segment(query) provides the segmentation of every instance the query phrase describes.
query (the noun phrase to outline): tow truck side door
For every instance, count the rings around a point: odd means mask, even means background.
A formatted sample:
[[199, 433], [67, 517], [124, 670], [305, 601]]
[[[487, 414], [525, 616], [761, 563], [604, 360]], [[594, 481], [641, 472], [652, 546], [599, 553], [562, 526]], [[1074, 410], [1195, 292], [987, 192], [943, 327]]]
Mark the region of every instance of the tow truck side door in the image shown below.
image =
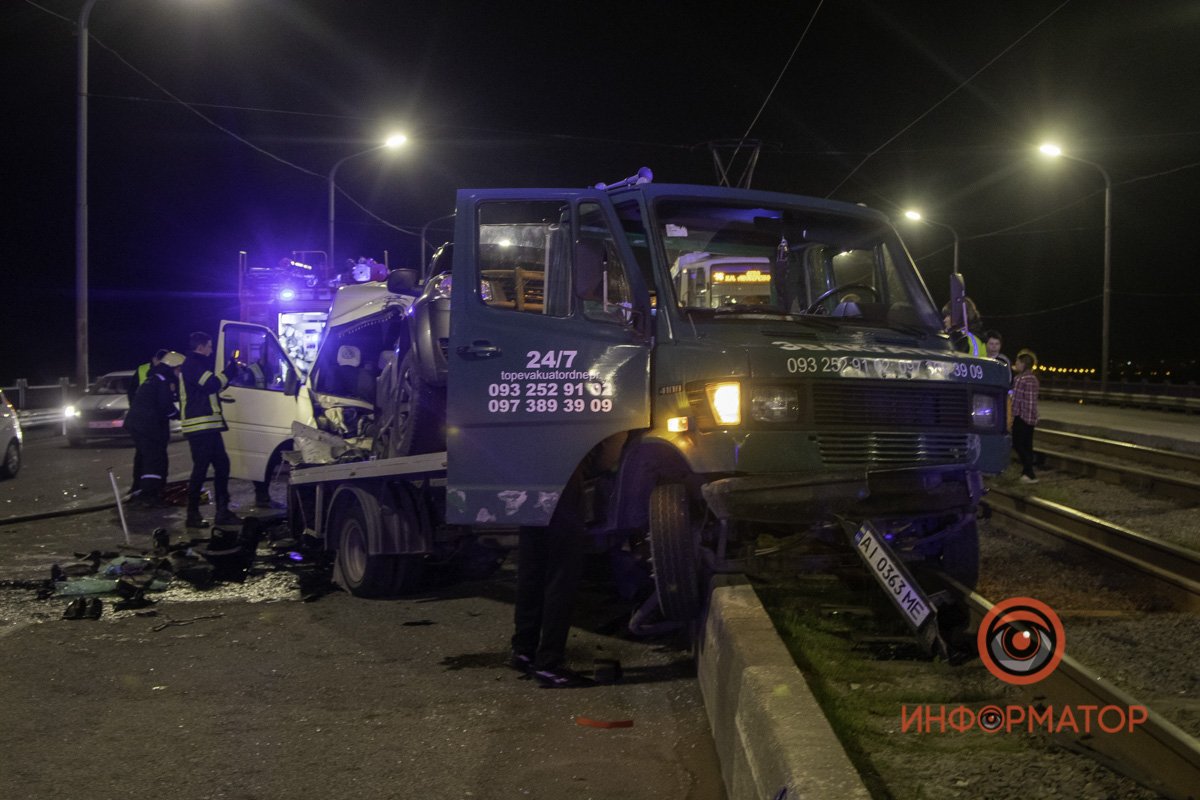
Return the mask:
[[[278, 447], [292, 438], [291, 423], [304, 416], [299, 402], [300, 374], [270, 329], [260, 325], [222, 320], [215, 354], [217, 366], [225, 370], [229, 384], [220, 395], [223, 413], [228, 427], [224, 439], [231, 464], [231, 477], [260, 482], [267, 479], [266, 470], [271, 455]], [[229, 369], [231, 362], [239, 365]]]
[[448, 457], [447, 522], [462, 524], [491, 525], [546, 525], [572, 472], [595, 445], [616, 434], [649, 426], [650, 304], [647, 289], [617, 225], [606, 195], [598, 190], [466, 190], [458, 193], [448, 358], [447, 441]]

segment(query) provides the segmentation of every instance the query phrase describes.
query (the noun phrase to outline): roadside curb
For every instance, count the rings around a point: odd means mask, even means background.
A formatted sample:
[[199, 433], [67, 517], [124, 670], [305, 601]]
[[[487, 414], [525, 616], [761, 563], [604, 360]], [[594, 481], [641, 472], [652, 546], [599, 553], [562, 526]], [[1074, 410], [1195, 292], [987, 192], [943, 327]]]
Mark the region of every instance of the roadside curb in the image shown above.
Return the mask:
[[806, 681], [779, 636], [752, 587], [742, 576], [715, 576], [710, 584], [709, 604], [697, 661], [698, 676], [729, 800], [791, 800], [827, 798], [870, 798], [868, 791], [821, 710]]

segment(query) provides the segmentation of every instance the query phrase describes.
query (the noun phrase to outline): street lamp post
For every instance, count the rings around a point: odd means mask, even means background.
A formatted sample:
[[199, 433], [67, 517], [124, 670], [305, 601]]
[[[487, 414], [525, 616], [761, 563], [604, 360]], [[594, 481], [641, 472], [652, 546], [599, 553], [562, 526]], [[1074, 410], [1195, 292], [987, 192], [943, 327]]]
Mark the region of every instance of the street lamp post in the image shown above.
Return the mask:
[[329, 263], [327, 269], [335, 263], [335, 223], [336, 173], [343, 163], [355, 158], [384, 149], [395, 149], [407, 143], [407, 137], [402, 134], [393, 134], [384, 143], [352, 154], [342, 158], [333, 165], [328, 175], [328, 255]]
[[1047, 143], [1039, 147], [1040, 152], [1051, 157], [1059, 157], [1078, 162], [1092, 167], [1099, 171], [1105, 182], [1104, 234], [1103, 257], [1102, 308], [1101, 392], [1106, 392], [1108, 384], [1109, 362], [1111, 290], [1111, 228], [1112, 182], [1107, 170], [1098, 163], [1075, 156], [1064, 153], [1059, 146]]
[[88, 22], [92, 8], [98, 0], [86, 0], [80, 12], [77, 29], [77, 116], [75, 249], [76, 283], [76, 381], [81, 392], [89, 383], [88, 347], [88, 107], [88, 47], [89, 39]]
[[928, 224], [944, 228], [950, 231], [954, 237], [953, 252], [953, 273], [959, 274], [959, 261], [960, 239], [959, 235], [955, 228], [947, 224], [926, 218], [919, 212], [915, 210], [909, 210], [904, 212], [906, 218], [915, 221], [922, 221]]

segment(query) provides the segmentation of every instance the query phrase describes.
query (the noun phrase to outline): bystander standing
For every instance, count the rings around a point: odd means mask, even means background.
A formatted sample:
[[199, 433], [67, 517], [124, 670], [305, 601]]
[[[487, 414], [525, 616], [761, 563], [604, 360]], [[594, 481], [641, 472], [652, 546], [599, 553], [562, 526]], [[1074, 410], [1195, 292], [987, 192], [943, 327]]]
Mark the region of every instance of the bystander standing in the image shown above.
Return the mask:
[[985, 344], [987, 357], [1001, 361], [1007, 366], [1011, 367], [1011, 362], [1009, 358], [1002, 353], [1003, 342], [1002, 335], [997, 331], [992, 329], [985, 332], [982, 338]]
[[1030, 352], [1022, 351], [1017, 356], [1012, 366], [1015, 376], [1012, 391], [1012, 442], [1021, 462], [1022, 472], [1020, 480], [1025, 483], [1036, 483], [1038, 479], [1034, 471], [1034, 457], [1033, 440], [1034, 430], [1039, 420], [1038, 409], [1039, 382], [1034, 372], [1035, 358]]

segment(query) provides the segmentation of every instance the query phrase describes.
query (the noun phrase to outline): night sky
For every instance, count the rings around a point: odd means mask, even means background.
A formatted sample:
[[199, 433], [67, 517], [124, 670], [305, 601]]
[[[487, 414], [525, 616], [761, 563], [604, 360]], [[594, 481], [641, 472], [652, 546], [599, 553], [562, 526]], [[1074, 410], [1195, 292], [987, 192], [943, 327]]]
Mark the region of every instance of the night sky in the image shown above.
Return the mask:
[[[92, 375], [137, 365], [160, 346], [183, 348], [188, 333], [235, 315], [238, 250], [264, 265], [296, 251], [326, 249], [327, 175], [334, 163], [402, 128], [413, 141], [404, 152], [365, 155], [342, 164], [337, 184], [378, 220], [339, 196], [336, 258], [370, 256], [395, 266], [418, 266], [421, 226], [453, 210], [455, 188], [582, 185], [614, 181], [650, 165], [658, 182], [716, 183], [708, 142], [748, 137], [763, 142], [753, 187], [866, 203], [894, 216], [938, 304], [946, 300], [953, 237], [946, 228], [909, 224], [900, 213], [913, 205], [961, 235], [961, 270], [988, 326], [1003, 331], [1008, 353], [1031, 346], [1046, 364], [1099, 367], [1104, 183], [1098, 169], [1038, 155], [1036, 145], [1052, 137], [1069, 153], [1104, 166], [1113, 180], [1113, 361], [1178, 365], [1196, 358], [1195, 335], [1184, 324], [1200, 302], [1200, 3], [1075, 0], [934, 3], [851, 0], [744, 3], [411, 3], [392, 0], [98, 0], [90, 19], [90, 362]], [[75, 25], [83, 0], [5, 0], [0, 15], [3, 75], [5, 325], [0, 350], [0, 385], [74, 375]], [[445, 222], [432, 224], [429, 241], [446, 239]]]

